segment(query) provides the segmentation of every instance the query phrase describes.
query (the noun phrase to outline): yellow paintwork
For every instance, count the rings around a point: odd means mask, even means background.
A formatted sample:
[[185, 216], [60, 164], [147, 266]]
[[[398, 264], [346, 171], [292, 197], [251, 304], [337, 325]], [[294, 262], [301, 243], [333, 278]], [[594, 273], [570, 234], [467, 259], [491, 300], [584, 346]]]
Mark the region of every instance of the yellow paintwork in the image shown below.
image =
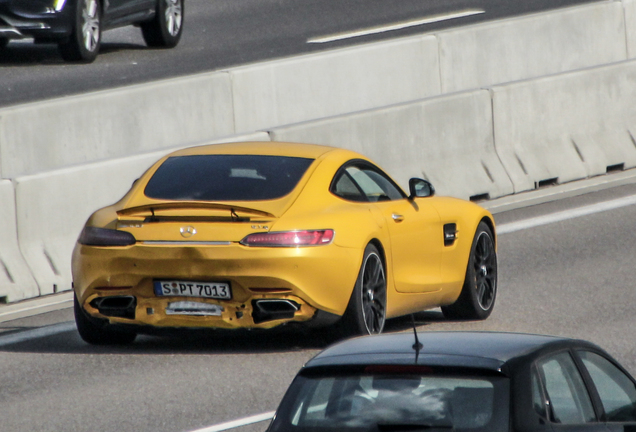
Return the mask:
[[[486, 219], [494, 229], [492, 215], [476, 204], [452, 198], [434, 197], [367, 203], [346, 201], [328, 192], [331, 182], [338, 168], [351, 159], [369, 160], [356, 152], [324, 146], [303, 144], [254, 142], [213, 145], [187, 148], [166, 156], [147, 170], [119, 202], [95, 212], [87, 221], [87, 225], [131, 232], [137, 240], [136, 245], [121, 247], [100, 247], [77, 244], [73, 254], [72, 265], [74, 288], [80, 303], [91, 316], [106, 318], [88, 304], [98, 296], [131, 295], [138, 297], [135, 320], [113, 317], [107, 318], [112, 322], [169, 327], [217, 327], [222, 328], [255, 327], [269, 328], [287, 321], [308, 321], [318, 309], [341, 316], [347, 307], [360, 268], [365, 246], [372, 241], [379, 245], [385, 259], [387, 274], [387, 318], [453, 303], [460, 294], [474, 232], [480, 221]], [[227, 208], [216, 208], [213, 203], [179, 203], [150, 199], [143, 194], [145, 186], [156, 170], [168, 157], [195, 154], [260, 154], [304, 157], [315, 159], [293, 191], [285, 197], [269, 201], [230, 203], [238, 215], [252, 217], [248, 223], [219, 224], [200, 222], [164, 222], [160, 224], [144, 224], [144, 218], [153, 214], [163, 216], [187, 215], [192, 218], [227, 214]], [[153, 279], [231, 282], [233, 300], [196, 300], [223, 305], [222, 316], [204, 316], [165, 315], [167, 301], [192, 300], [186, 297], [155, 297], [152, 285]], [[237, 242], [252, 232], [300, 230], [307, 229], [334, 229], [335, 236], [331, 245], [291, 248], [246, 247]], [[302, 306], [293, 319], [254, 323], [251, 317], [251, 301], [260, 298], [291, 299]], [[231, 242], [224, 245], [155, 245], [145, 241], [185, 241], [178, 230], [185, 225], [197, 226], [197, 239]], [[444, 246], [442, 228], [445, 223], [457, 223], [458, 239], [453, 246]], [[390, 216], [395, 213], [404, 216], [404, 222], [395, 223]], [[99, 287], [131, 287], [105, 291]], [[263, 292], [257, 288], [279, 289], [278, 292]]]

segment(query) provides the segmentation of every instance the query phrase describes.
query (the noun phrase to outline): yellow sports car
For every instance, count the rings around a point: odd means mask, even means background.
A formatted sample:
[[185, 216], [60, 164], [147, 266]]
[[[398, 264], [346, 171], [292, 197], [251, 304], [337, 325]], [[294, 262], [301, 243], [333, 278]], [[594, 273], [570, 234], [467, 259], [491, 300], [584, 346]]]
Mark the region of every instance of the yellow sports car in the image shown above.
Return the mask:
[[408, 195], [391, 178], [367, 158], [350, 150], [307, 144], [253, 142], [211, 145], [184, 149], [165, 156], [144, 173], [120, 201], [91, 215], [78, 239], [72, 262], [75, 296], [75, 318], [81, 338], [92, 344], [131, 343], [137, 334], [177, 328], [270, 328], [291, 322], [312, 326], [333, 326], [347, 334], [381, 334], [386, 319], [441, 306], [445, 317], [484, 320], [492, 311], [497, 290], [497, 262], [494, 220], [488, 211], [473, 203], [448, 197], [435, 197], [432, 185], [424, 179], [410, 179]]

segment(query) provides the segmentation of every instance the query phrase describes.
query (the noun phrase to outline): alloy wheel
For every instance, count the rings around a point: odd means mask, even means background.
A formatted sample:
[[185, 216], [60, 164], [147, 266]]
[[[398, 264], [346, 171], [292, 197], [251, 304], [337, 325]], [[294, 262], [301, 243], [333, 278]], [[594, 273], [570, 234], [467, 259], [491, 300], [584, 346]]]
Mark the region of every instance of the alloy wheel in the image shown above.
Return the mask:
[[182, 24], [182, 13], [181, 0], [165, 0], [166, 4], [165, 12], [165, 16], [166, 28], [170, 34], [173, 37], [179, 34]]
[[98, 5], [97, 0], [83, 0], [84, 6], [82, 12], [82, 33], [84, 48], [90, 52], [94, 52], [99, 45], [100, 35], [100, 23]]
[[368, 255], [364, 267], [362, 281], [362, 308], [363, 318], [367, 330], [369, 334], [378, 334], [382, 332], [385, 323], [386, 305], [386, 280], [383, 265], [380, 258], [377, 254], [373, 253]]
[[497, 260], [493, 242], [490, 236], [485, 232], [481, 232], [476, 245], [474, 259], [474, 266], [477, 295], [477, 300], [480, 307], [484, 310], [489, 310], [495, 300], [497, 277]]

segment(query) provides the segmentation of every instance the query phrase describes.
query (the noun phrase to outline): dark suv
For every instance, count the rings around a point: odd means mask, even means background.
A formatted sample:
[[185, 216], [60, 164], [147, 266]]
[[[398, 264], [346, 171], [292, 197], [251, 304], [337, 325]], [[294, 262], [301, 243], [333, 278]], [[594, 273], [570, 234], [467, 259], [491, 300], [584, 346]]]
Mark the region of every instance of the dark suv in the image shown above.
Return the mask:
[[148, 46], [170, 48], [176, 46], [181, 36], [183, 25], [184, 0], [0, 0], [0, 49], [4, 48], [11, 39], [33, 38], [36, 43], [57, 43], [62, 57], [68, 61], [92, 62], [98, 54], [103, 30], [129, 25], [137, 25], [141, 27], [143, 37]]

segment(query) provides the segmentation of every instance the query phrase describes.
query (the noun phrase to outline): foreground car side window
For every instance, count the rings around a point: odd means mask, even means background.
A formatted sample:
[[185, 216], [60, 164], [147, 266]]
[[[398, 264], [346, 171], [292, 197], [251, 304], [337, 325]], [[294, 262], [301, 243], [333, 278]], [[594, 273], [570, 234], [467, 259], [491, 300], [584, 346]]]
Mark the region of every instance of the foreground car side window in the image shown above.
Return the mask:
[[554, 422], [564, 424], [581, 424], [595, 421], [596, 419], [591, 400], [581, 376], [572, 358], [568, 352], [563, 352], [538, 361], [538, 366], [543, 376], [543, 380], [550, 405]]
[[608, 360], [601, 356], [595, 353], [587, 351], [580, 351], [579, 354], [585, 367], [589, 373], [595, 386], [601, 400], [605, 414], [605, 420], [611, 422], [632, 422], [636, 421], [636, 387], [630, 378]]
[[545, 400], [541, 390], [541, 385], [537, 373], [533, 368], [532, 373], [531, 381], [532, 385], [532, 398], [534, 411], [540, 416], [544, 419], [547, 419], [546, 406]]
[[188, 155], [170, 157], [158, 168], [146, 186], [144, 192], [149, 198], [173, 200], [198, 201], [246, 201], [269, 200], [283, 197], [292, 191], [313, 161], [313, 159], [295, 157], [256, 155]]

